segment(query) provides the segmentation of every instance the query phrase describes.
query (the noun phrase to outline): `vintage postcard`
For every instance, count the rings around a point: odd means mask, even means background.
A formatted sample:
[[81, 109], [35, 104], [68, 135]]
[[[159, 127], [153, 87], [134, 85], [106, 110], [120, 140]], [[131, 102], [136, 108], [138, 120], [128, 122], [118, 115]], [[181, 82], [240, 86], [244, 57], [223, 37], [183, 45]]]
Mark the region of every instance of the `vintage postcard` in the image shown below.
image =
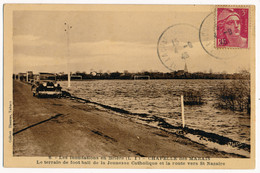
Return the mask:
[[4, 167], [107, 168], [213, 169], [255, 169], [255, 163], [255, 6], [251, 5], [99, 5], [40, 5], [4, 4]]

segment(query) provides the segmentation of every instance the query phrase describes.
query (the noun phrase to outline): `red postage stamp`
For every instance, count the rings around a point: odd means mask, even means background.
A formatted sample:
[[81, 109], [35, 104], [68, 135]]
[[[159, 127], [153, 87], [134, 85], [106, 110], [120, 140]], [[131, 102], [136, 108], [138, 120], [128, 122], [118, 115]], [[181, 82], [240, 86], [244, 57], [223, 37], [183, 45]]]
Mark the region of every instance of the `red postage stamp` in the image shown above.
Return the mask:
[[248, 8], [217, 8], [217, 23], [216, 28], [217, 26], [216, 39], [216, 47], [219, 48], [231, 47], [238, 48], [248, 48], [248, 16], [249, 18], [248, 12]]

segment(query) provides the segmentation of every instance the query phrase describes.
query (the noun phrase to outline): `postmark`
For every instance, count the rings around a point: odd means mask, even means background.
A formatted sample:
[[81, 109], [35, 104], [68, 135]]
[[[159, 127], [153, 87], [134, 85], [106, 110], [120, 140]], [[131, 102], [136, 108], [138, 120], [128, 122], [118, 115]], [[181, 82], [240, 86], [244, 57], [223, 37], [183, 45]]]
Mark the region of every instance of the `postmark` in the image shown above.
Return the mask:
[[226, 47], [222, 48], [217, 48], [216, 45], [216, 41], [217, 35], [216, 31], [217, 31], [215, 23], [215, 14], [214, 12], [210, 12], [202, 21], [199, 30], [199, 40], [202, 47], [207, 54], [217, 59], [222, 60], [233, 58], [237, 56], [237, 55], [243, 49], [235, 48], [230, 48]]
[[194, 51], [197, 47], [194, 48], [196, 42], [198, 42], [198, 33], [199, 29], [192, 25], [183, 23], [185, 24], [176, 24], [169, 27], [165, 30], [164, 31], [159, 38], [157, 45], [157, 50], [158, 56], [161, 62], [165, 67], [171, 71], [182, 70], [184, 69], [186, 65], [189, 61], [189, 59], [193, 58]]
[[248, 48], [248, 9], [246, 8], [217, 8], [216, 11], [217, 20], [216, 23], [216, 47], [219, 48], [231, 47], [238, 48]]

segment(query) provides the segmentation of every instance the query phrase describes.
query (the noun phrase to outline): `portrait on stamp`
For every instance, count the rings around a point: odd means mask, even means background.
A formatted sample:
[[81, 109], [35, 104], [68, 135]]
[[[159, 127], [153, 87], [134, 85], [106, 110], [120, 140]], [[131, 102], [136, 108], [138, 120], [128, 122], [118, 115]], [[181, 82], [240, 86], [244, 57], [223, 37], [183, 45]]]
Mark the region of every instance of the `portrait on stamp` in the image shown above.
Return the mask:
[[216, 40], [217, 38], [216, 44], [217, 48], [229, 47], [242, 48], [248, 48], [248, 9], [242, 8], [217, 8], [217, 33]]

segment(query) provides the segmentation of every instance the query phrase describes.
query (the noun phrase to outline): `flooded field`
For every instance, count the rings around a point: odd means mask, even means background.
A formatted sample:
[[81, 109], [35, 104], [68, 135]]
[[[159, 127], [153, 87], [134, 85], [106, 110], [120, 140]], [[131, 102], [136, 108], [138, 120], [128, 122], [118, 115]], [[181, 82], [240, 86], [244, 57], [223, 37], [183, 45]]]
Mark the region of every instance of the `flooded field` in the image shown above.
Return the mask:
[[235, 112], [228, 110], [222, 110], [215, 107], [216, 101], [216, 86], [220, 85], [223, 82], [231, 82], [228, 80], [97, 80], [93, 81], [72, 81], [69, 89], [66, 87], [67, 83], [66, 81], [59, 81], [62, 87], [67, 90], [73, 95], [95, 102], [123, 109], [135, 113], [143, 113], [162, 118], [168, 123], [174, 126], [180, 126], [182, 121], [181, 116], [180, 95], [182, 90], [193, 88], [202, 91], [205, 104], [198, 106], [185, 106], [185, 122], [187, 127], [194, 129], [202, 130], [206, 132], [213, 133], [232, 139], [241, 143], [250, 144], [250, 116], [245, 113]]

